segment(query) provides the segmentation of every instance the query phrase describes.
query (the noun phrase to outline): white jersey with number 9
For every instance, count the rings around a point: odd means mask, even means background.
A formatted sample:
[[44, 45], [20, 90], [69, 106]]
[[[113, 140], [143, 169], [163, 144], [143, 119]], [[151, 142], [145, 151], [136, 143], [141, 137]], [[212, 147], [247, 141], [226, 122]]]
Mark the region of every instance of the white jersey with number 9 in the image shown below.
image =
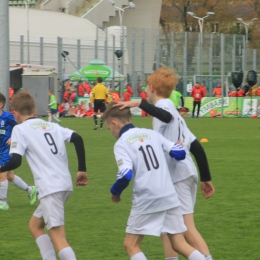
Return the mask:
[[68, 167], [68, 161], [65, 143], [65, 141], [69, 142], [73, 132], [72, 130], [62, 127], [57, 124], [47, 122], [37, 118], [31, 118], [18, 125], [13, 128], [11, 139], [12, 141], [10, 150], [10, 154], [18, 154], [22, 156], [25, 155], [34, 177], [35, 186], [39, 194], [39, 199], [47, 195], [61, 191], [73, 191], [72, 179]]

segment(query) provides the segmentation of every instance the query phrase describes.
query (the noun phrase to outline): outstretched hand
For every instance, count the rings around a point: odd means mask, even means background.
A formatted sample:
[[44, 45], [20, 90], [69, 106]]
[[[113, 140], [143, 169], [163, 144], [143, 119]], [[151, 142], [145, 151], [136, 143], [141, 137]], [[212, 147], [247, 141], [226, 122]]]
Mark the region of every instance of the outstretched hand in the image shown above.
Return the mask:
[[78, 172], [76, 178], [76, 186], [84, 186], [88, 184], [88, 180], [87, 173], [85, 172]]
[[202, 182], [200, 183], [201, 187], [201, 191], [203, 196], [207, 199], [211, 197], [215, 192], [215, 189], [212, 183], [210, 182], [212, 181], [208, 181], [206, 182]]
[[116, 107], [120, 107], [120, 111], [121, 110], [125, 108], [135, 107], [139, 107], [140, 103], [140, 101], [138, 100], [133, 100], [129, 101], [123, 102], [118, 102], [113, 106]]

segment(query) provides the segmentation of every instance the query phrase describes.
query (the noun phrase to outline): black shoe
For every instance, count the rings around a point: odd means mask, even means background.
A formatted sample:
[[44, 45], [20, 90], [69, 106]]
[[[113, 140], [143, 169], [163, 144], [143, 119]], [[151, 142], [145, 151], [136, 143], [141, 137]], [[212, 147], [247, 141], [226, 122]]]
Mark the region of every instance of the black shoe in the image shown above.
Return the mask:
[[92, 129], [95, 130], [99, 129], [98, 128], [98, 126], [96, 126]]

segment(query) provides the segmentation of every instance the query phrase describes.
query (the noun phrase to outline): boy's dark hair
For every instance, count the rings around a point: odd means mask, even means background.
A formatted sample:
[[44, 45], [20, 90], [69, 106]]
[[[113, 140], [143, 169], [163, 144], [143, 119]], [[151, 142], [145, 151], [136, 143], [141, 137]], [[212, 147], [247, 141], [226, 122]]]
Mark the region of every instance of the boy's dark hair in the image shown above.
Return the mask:
[[15, 94], [12, 100], [11, 106], [12, 110], [18, 111], [20, 114], [25, 116], [34, 114], [35, 110], [35, 105], [34, 98], [28, 93], [24, 92], [20, 92], [16, 94]]
[[103, 81], [101, 77], [98, 77], [97, 80], [98, 83], [102, 83]]
[[6, 100], [5, 96], [1, 93], [0, 94], [0, 103], [4, 104], [3, 105], [2, 109], [5, 105], [6, 101]]
[[118, 107], [113, 106], [118, 103], [114, 102], [113, 100], [107, 107], [103, 115], [103, 120], [105, 121], [109, 121], [114, 118], [115, 119], [117, 119], [123, 123], [126, 123], [131, 121], [131, 113], [129, 108], [127, 108], [120, 110], [120, 108]]

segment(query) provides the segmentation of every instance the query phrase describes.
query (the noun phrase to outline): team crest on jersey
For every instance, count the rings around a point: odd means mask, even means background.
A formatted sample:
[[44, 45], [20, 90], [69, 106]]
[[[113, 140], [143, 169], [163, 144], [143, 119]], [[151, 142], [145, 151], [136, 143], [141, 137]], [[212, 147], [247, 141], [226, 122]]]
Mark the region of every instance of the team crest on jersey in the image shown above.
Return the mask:
[[141, 134], [135, 134], [129, 137], [127, 140], [129, 143], [133, 143], [137, 141], [143, 142], [145, 139], [151, 139], [150, 135], [145, 133]]
[[4, 127], [5, 124], [4, 120], [1, 120], [1, 127]]
[[41, 128], [43, 130], [48, 130], [53, 128], [53, 127], [50, 123], [42, 121], [38, 122], [35, 122], [30, 125], [33, 129]]

